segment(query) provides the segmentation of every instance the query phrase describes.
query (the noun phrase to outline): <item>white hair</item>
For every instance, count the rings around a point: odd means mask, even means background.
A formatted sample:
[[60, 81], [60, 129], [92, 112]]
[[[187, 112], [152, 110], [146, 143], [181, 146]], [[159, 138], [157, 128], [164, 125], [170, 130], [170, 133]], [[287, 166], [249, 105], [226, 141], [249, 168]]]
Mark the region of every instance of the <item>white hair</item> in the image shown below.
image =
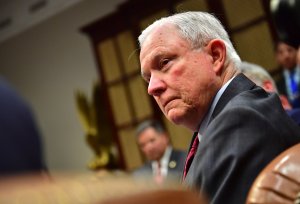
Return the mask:
[[266, 81], [270, 81], [276, 92], [277, 92], [277, 89], [276, 84], [271, 75], [262, 67], [256, 64], [251, 63], [249, 62], [243, 61], [240, 65], [240, 67], [239, 67], [242, 73], [243, 73], [255, 83], [259, 86], [263, 87], [263, 83]]
[[141, 49], [144, 42], [154, 29], [162, 25], [166, 24], [170, 24], [174, 25], [178, 30], [180, 35], [190, 43], [193, 49], [198, 49], [204, 46], [210, 41], [214, 39], [221, 39], [224, 43], [226, 47], [226, 64], [232, 61], [235, 66], [238, 67], [241, 61], [229, 38], [228, 34], [220, 22], [216, 17], [211, 14], [204, 12], [185, 12], [172, 15], [173, 16], [164, 17], [156, 21], [145, 29], [138, 38]]

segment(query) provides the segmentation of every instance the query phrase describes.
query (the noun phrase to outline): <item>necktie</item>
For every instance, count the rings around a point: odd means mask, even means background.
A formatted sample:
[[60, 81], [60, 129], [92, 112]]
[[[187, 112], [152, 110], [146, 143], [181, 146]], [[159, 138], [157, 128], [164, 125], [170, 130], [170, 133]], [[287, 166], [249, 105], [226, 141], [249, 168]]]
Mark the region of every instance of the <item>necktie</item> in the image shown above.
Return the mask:
[[163, 182], [163, 178], [161, 170], [161, 165], [159, 161], [158, 164], [157, 169], [154, 179], [157, 184], [161, 184]]
[[185, 179], [187, 173], [194, 157], [196, 153], [197, 148], [199, 143], [199, 140], [197, 136], [193, 138], [195, 139], [194, 140], [190, 150], [187, 157], [185, 164], [183, 175], [183, 179]]
[[290, 82], [289, 91], [290, 89], [289, 97], [291, 104], [293, 108], [297, 108], [300, 107], [300, 90], [298, 89], [298, 85], [295, 79], [296, 71], [294, 70], [293, 69], [290, 73]]
[[297, 84], [294, 77], [295, 74], [293, 73], [296, 71], [291, 71], [290, 74], [290, 85], [291, 91], [293, 95], [298, 92]]

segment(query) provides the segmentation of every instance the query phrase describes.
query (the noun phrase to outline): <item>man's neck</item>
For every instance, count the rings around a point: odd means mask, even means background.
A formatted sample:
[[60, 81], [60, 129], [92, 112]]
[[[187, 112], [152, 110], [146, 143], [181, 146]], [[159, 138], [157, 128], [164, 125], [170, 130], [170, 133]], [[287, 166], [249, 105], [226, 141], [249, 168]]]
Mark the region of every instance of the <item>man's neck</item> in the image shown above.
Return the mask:
[[223, 86], [230, 80], [236, 76], [240, 73], [242, 72], [240, 71], [239, 70], [239, 69], [235, 67], [235, 65], [231, 62], [229, 62], [227, 66], [223, 68], [223, 73], [221, 75], [222, 86], [221, 87]]

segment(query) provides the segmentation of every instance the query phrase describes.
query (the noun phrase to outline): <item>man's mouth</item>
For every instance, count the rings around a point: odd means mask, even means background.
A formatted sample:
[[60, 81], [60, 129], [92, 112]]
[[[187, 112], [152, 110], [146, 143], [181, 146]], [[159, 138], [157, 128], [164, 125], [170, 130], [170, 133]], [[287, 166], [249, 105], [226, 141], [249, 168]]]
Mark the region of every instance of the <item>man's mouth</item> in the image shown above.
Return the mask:
[[168, 105], [169, 103], [176, 99], [177, 98], [172, 97], [170, 98], [168, 98], [168, 99], [163, 102], [165, 103], [162, 103], [162, 107], [165, 109]]

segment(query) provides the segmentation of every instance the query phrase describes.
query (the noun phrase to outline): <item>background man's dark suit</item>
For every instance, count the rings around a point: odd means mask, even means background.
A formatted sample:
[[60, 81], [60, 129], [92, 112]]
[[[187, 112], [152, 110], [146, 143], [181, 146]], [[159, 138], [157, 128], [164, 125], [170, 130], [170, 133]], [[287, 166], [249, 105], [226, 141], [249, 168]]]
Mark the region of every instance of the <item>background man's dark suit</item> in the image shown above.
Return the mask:
[[247, 194], [252, 183], [260, 171], [275, 157], [284, 150], [300, 141], [300, 131], [298, 126], [287, 115], [283, 109], [277, 94], [269, 94], [259, 87], [243, 75], [241, 74], [234, 78], [225, 91], [217, 104], [207, 127], [204, 132], [196, 153], [185, 180], [186, 183], [198, 187], [208, 194], [212, 203], [223, 203], [222, 200], [231, 201], [227, 203], [243, 204], [245, 201]]
[[287, 96], [287, 92], [286, 83], [283, 75], [282, 73], [277, 81], [276, 80], [276, 85], [280, 94], [285, 94], [283, 95]]
[[[184, 165], [186, 157], [186, 152], [180, 150], [172, 149], [172, 150], [169, 162], [168, 163], [168, 171], [167, 178], [165, 179], [170, 180], [181, 181]], [[134, 176], [143, 177], [152, 177], [152, 166], [150, 161], [148, 161], [142, 166], [134, 171], [133, 174]]]

